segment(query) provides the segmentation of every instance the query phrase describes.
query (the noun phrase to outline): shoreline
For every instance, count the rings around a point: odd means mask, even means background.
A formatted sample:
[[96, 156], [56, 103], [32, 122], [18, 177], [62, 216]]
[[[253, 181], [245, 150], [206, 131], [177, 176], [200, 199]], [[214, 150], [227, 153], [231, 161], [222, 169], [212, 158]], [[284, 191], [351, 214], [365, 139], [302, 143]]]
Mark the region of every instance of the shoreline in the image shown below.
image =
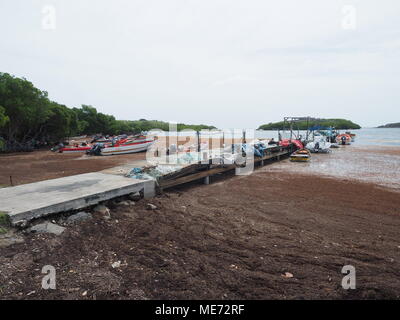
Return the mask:
[[[353, 145], [338, 149], [333, 149], [332, 153], [327, 155], [314, 154], [310, 164], [294, 164], [286, 161], [267, 166], [261, 170], [282, 170], [290, 172], [298, 172], [326, 176], [344, 178], [367, 182], [389, 188], [400, 190], [400, 146], [378, 146]], [[133, 165], [139, 161], [146, 161], [146, 152], [114, 156], [100, 157], [88, 156], [84, 154], [61, 154], [43, 150], [27, 153], [19, 153], [0, 155], [0, 187], [10, 187], [10, 176], [12, 176], [13, 185], [18, 185], [91, 172], [108, 171], [123, 166]], [[368, 163], [362, 163], [367, 159]]]
[[[301, 168], [286, 160], [257, 169], [250, 176], [218, 175], [213, 177], [210, 185], [202, 185], [194, 182], [172, 189], [153, 199], [139, 201], [128, 206], [115, 200], [107, 203], [111, 213], [111, 220], [106, 220], [93, 213], [93, 219], [70, 227], [60, 236], [44, 234], [22, 234], [23, 242], [9, 247], [0, 248], [0, 272], [6, 280], [0, 297], [4, 299], [399, 299], [400, 281], [397, 276], [400, 265], [400, 219], [398, 190], [346, 177], [333, 177], [315, 174], [311, 169], [291, 171], [286, 168]], [[41, 290], [41, 267], [48, 264], [57, 266], [57, 290]], [[345, 265], [355, 265], [357, 272], [357, 290], [345, 291], [341, 286], [341, 268]], [[121, 268], [112, 268], [115, 261], [121, 261]], [[156, 206], [155, 210], [147, 210], [148, 202]], [[347, 148], [343, 154], [351, 154], [353, 149]], [[289, 278], [284, 276], [287, 271], [294, 276]]]

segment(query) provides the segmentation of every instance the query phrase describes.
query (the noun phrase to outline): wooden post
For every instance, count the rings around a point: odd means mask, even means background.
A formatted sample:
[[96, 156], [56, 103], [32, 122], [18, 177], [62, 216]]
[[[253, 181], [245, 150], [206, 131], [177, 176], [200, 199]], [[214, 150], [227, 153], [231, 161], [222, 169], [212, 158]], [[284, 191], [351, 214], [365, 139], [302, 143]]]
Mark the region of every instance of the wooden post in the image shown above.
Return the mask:
[[212, 156], [213, 140], [213, 135], [212, 131], [210, 132], [209, 130], [208, 146], [208, 152], [207, 152], [209, 159], [209, 165], [213, 164], [212, 163]]
[[231, 151], [233, 155], [234, 153], [234, 147], [235, 142], [234, 138], [235, 140], [234, 135], [234, 130], [232, 130], [232, 138]]
[[[220, 149], [222, 148], [222, 162], [223, 166], [225, 164], [224, 161], [225, 144], [225, 135], [223, 130], [222, 141], [222, 147], [221, 144], [220, 145]], [[221, 155], [221, 152], [220, 153]]]
[[198, 158], [198, 162], [201, 163], [201, 157], [200, 153], [201, 149], [200, 144], [200, 132], [198, 131], [196, 131], [197, 139], [197, 144]]

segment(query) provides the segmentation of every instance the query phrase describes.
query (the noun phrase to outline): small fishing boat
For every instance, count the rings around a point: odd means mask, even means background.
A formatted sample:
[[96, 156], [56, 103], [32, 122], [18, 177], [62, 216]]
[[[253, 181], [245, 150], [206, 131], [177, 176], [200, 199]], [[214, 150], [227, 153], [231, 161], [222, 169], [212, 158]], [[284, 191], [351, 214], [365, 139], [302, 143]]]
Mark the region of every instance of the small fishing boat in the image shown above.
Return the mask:
[[290, 155], [290, 161], [295, 162], [308, 162], [311, 158], [311, 152], [306, 149], [301, 149], [296, 151]]
[[146, 139], [144, 140], [140, 140], [126, 141], [122, 143], [119, 143], [113, 146], [109, 146], [102, 149], [101, 150], [101, 155], [111, 155], [122, 154], [135, 153], [145, 151], [154, 143], [154, 140], [150, 139]]
[[304, 147], [303, 143], [298, 139], [283, 139], [279, 141], [279, 145], [283, 147], [287, 147], [291, 145], [295, 145], [295, 147], [299, 149], [303, 149]]
[[145, 151], [154, 143], [154, 139], [143, 139], [127, 140], [123, 139], [125, 140], [117, 141], [110, 145], [105, 145], [100, 143], [93, 146], [87, 153], [97, 155], [113, 155], [124, 154], [135, 153]]
[[331, 148], [340, 148], [339, 144], [337, 143], [331, 143], [330, 149]]
[[62, 153], [67, 153], [65, 154], [72, 153], [84, 153], [91, 149], [91, 146], [79, 146], [77, 147], [66, 147], [59, 149], [59, 152]]
[[92, 146], [85, 143], [81, 143], [83, 144], [76, 144], [69, 146], [59, 145], [59, 146], [52, 149], [52, 151], [57, 151], [60, 153], [67, 153], [65, 154], [72, 153], [84, 153], [91, 149], [92, 147]]
[[310, 152], [315, 153], [328, 153], [332, 150], [330, 150], [331, 146], [331, 143], [326, 141], [326, 138], [323, 136], [315, 136], [314, 139], [315, 140], [308, 143], [307, 143], [306, 147]]
[[339, 134], [336, 138], [336, 142], [340, 145], [350, 145], [352, 141], [352, 139], [350, 135], [345, 133], [346, 134]]
[[348, 131], [349, 132], [344, 132], [347, 134], [351, 137], [351, 142], [355, 142], [355, 140], [356, 134], [352, 133]]

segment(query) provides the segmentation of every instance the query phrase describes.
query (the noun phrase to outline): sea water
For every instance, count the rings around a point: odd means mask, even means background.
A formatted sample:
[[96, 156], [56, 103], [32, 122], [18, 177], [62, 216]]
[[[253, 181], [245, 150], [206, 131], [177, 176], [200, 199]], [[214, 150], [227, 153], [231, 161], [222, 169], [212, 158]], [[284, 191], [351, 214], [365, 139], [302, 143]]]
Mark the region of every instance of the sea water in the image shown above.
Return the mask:
[[[366, 146], [370, 145], [381, 146], [400, 146], [400, 128], [363, 128], [356, 130], [348, 130], [353, 133], [356, 134], [356, 139], [354, 145]], [[271, 138], [278, 139], [278, 131], [269, 131], [257, 130], [255, 136], [258, 138]], [[305, 137], [306, 135], [306, 131], [294, 131], [295, 135], [299, 134]], [[289, 132], [282, 132], [283, 138], [289, 138], [290, 136]], [[345, 133], [347, 130], [339, 130], [340, 133]]]
[[[289, 172], [332, 177], [342, 179], [348, 179], [371, 183], [400, 191], [400, 129], [392, 128], [365, 128], [357, 130], [349, 130], [356, 135], [355, 142], [347, 146], [341, 146], [337, 149], [332, 149], [332, 152], [328, 154], [313, 154], [310, 162], [306, 163], [295, 163], [288, 160], [281, 161], [265, 167], [261, 170], [272, 171]], [[248, 132], [247, 137], [254, 135], [255, 138], [264, 139], [278, 139], [278, 131], [271, 131], [257, 130], [252, 133]], [[221, 132], [216, 132], [212, 133], [202, 132], [201, 137], [221, 137]], [[241, 130], [237, 130], [234, 137], [238, 138], [242, 137]], [[282, 131], [282, 135], [285, 139], [290, 137], [288, 132], [284, 133]], [[178, 136], [177, 132], [170, 132], [169, 136]], [[305, 131], [298, 132], [304, 137], [307, 135]], [[230, 134], [226, 132], [225, 137]], [[343, 133], [347, 130], [340, 130]], [[188, 135], [182, 132], [181, 135]]]
[[[400, 128], [363, 128], [358, 130], [350, 130], [351, 132], [356, 134], [356, 140], [353, 145], [366, 146], [400, 146]], [[248, 129], [246, 136], [249, 137], [255, 136], [253, 137], [260, 139], [278, 139], [278, 131], [260, 130], [252, 130]], [[222, 138], [222, 131], [210, 131], [212, 132], [202, 131], [200, 136], [203, 138], [210, 136], [215, 138], [219, 137]], [[196, 136], [195, 132], [167, 132], [164, 134], [171, 136]], [[242, 138], [242, 133], [241, 129], [237, 129], [234, 134], [234, 138]], [[294, 131], [295, 135], [299, 134], [306, 138], [306, 131]], [[290, 138], [290, 133], [287, 131], [281, 133], [283, 138]], [[228, 128], [225, 132], [225, 137], [229, 137], [231, 134]], [[346, 130], [340, 130], [340, 133], [345, 133]]]
[[364, 128], [359, 130], [351, 130], [357, 135], [356, 138], [355, 145], [366, 145], [389, 146], [400, 146], [400, 128]]
[[313, 154], [310, 162], [306, 163], [294, 163], [287, 160], [266, 167], [262, 170], [272, 171], [289, 172], [311, 175], [324, 176], [348, 180], [354, 180], [363, 182], [372, 183], [376, 185], [390, 188], [396, 191], [400, 191], [400, 129], [388, 129], [366, 128], [358, 130], [351, 130], [351, 132], [356, 134], [355, 142], [350, 145], [342, 146], [337, 149], [332, 149], [330, 154]]

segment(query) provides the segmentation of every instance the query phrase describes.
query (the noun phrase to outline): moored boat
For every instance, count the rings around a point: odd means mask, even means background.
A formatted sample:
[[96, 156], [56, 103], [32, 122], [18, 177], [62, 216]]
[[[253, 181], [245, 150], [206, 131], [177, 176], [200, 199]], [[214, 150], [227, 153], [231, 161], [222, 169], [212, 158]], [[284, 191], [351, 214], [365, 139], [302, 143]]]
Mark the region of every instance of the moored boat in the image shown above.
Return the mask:
[[296, 151], [290, 155], [290, 161], [295, 162], [306, 162], [310, 161], [311, 157], [311, 153], [306, 149], [301, 149]]
[[328, 153], [330, 152], [331, 144], [330, 142], [327, 142], [324, 136], [315, 136], [314, 139], [315, 140], [308, 143], [307, 142], [306, 148], [313, 153]]
[[340, 147], [338, 143], [331, 143], [331, 146], [329, 147], [334, 148], [340, 148]]
[[87, 143], [77, 144], [77, 143], [70, 146], [65, 146], [62, 144], [61, 144], [51, 150], [53, 151], [57, 151], [60, 153], [84, 153], [91, 149], [91, 145], [85, 144]]
[[154, 140], [150, 139], [146, 139], [142, 140], [138, 140], [128, 141], [101, 149], [101, 155], [111, 155], [122, 154], [135, 153], [145, 151], [154, 143]]
[[60, 148], [59, 151], [61, 153], [67, 153], [65, 154], [72, 153], [84, 153], [91, 149], [91, 146], [79, 146], [77, 147], [68, 147]]
[[351, 138], [351, 142], [355, 142], [355, 140], [356, 134], [350, 132], [346, 132], [346, 134], [348, 134]]
[[105, 145], [101, 143], [94, 145], [91, 149], [87, 151], [88, 154], [97, 155], [113, 155], [124, 154], [135, 153], [145, 151], [154, 143], [154, 139], [148, 139], [143, 138], [132, 140], [123, 139], [125, 140], [118, 141], [111, 144]]
[[298, 149], [303, 149], [304, 147], [303, 143], [298, 139], [281, 139], [283, 140], [279, 141], [279, 145], [283, 147], [287, 147], [291, 145], [293, 145]]
[[352, 141], [352, 139], [350, 135], [345, 133], [346, 134], [339, 134], [336, 138], [337, 143], [340, 145], [350, 145]]

